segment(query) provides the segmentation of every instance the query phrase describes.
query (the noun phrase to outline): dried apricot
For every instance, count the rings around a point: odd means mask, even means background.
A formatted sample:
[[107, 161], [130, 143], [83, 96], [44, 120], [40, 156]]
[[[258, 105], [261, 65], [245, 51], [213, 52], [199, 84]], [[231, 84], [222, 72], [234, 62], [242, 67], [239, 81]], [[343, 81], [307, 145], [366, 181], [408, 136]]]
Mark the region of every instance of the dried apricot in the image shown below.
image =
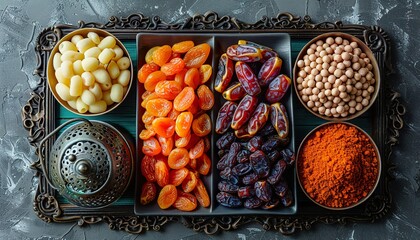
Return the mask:
[[185, 147], [186, 149], [190, 149], [194, 147], [198, 142], [199, 140], [200, 142], [200, 136], [199, 138], [196, 134], [192, 133], [188, 143]]
[[143, 65], [138, 72], [138, 81], [141, 83], [145, 83], [146, 80], [149, 75], [154, 72], [159, 70], [159, 66], [157, 64], [153, 63], [147, 63]]
[[195, 115], [200, 112], [201, 109], [199, 105], [199, 100], [197, 96], [195, 96], [194, 100], [190, 107], [186, 110], [190, 112], [194, 115]]
[[161, 146], [161, 151], [162, 155], [166, 156], [170, 156], [169, 155], [173, 148], [174, 142], [173, 138], [172, 137], [166, 138], [159, 136], [158, 135], [158, 140]]
[[169, 184], [171, 184], [177, 186], [181, 185], [183, 181], [187, 176], [189, 174], [189, 170], [186, 168], [179, 168], [181, 169], [176, 169], [170, 170], [169, 175]]
[[172, 46], [172, 51], [176, 53], [185, 53], [189, 50], [195, 46], [194, 42], [190, 40], [186, 40], [188, 41], [184, 41], [176, 43]]
[[210, 45], [206, 43], [202, 43], [188, 50], [184, 57], [184, 61], [187, 68], [199, 68], [207, 59], [209, 55], [210, 51]]
[[189, 131], [187, 135], [188, 136], [183, 137], [179, 137], [176, 133], [175, 136], [175, 146], [179, 148], [183, 148], [187, 146], [189, 142], [191, 137], [191, 133]]
[[194, 147], [192, 147], [189, 151], [189, 158], [192, 159], [196, 159], [202, 156], [204, 152], [204, 140], [202, 139], [196, 143]]
[[199, 203], [202, 207], [206, 207], [210, 206], [210, 199], [207, 191], [205, 186], [201, 180], [198, 177], [196, 186], [194, 190], [194, 194], [196, 197]]
[[202, 110], [209, 110], [213, 107], [214, 103], [214, 96], [212, 91], [205, 85], [201, 85], [197, 90], [197, 94], [199, 101], [199, 105]]
[[149, 100], [146, 105], [146, 109], [151, 115], [159, 117], [165, 117], [169, 113], [172, 108], [172, 102], [165, 99], [151, 99], [153, 100]]
[[146, 179], [146, 180], [150, 182], [154, 182], [156, 181], [155, 174], [155, 165], [156, 161], [154, 157], [145, 155], [142, 159], [141, 161], [140, 168], [142, 174]]
[[148, 94], [142, 102], [141, 105], [143, 108], [147, 108], [146, 107], [147, 102], [153, 99], [155, 99], [159, 98], [155, 92], [150, 93], [152, 94]]
[[173, 107], [169, 113], [168, 113], [167, 117], [171, 118], [172, 120], [176, 121], [177, 117], [179, 116], [180, 112], [176, 110], [175, 110]]
[[154, 92], [155, 90], [155, 88], [158, 82], [166, 80], [166, 75], [161, 71], [156, 71], [151, 73], [147, 76], [147, 77], [144, 83], [144, 87], [147, 91]]
[[211, 65], [207, 64], [202, 64], [199, 69], [200, 79], [201, 84], [203, 84], [207, 82], [210, 78], [212, 74], [212, 69]]
[[155, 177], [157, 184], [161, 187], [163, 187], [169, 184], [169, 171], [168, 167], [165, 162], [165, 161], [160, 160], [155, 163]]
[[154, 183], [150, 182], [143, 183], [140, 197], [140, 202], [142, 205], [146, 205], [153, 201], [156, 197], [157, 193], [156, 185]]
[[174, 75], [181, 71], [183, 69], [184, 69], [185, 64], [182, 58], [176, 57], [175, 57], [168, 62], [163, 65], [162, 65], [160, 70], [166, 74], [166, 76]]
[[193, 121], [192, 127], [193, 131], [197, 136], [202, 137], [208, 135], [211, 131], [211, 126], [212, 128], [210, 117], [205, 113], [204, 113], [201, 115]]
[[208, 136], [203, 138], [204, 142], [204, 152], [206, 152], [210, 150], [211, 146], [210, 140]]
[[175, 75], [174, 80], [174, 81], [178, 82], [181, 86], [183, 88], [185, 87], [185, 83], [184, 81], [185, 75], [188, 70], [188, 69], [185, 68], [183, 69]]
[[172, 150], [168, 157], [168, 164], [170, 168], [175, 169], [179, 169], [185, 167], [189, 162], [188, 151], [184, 148], [176, 148]]
[[158, 141], [155, 137], [151, 137], [148, 139], [143, 141], [143, 144], [142, 151], [145, 155], [152, 156], [158, 155], [161, 151], [161, 147]]
[[175, 130], [178, 136], [182, 137], [186, 137], [190, 132], [190, 130], [193, 120], [193, 114], [189, 112], [184, 112], [180, 113], [176, 120]]
[[208, 156], [208, 155], [204, 153], [202, 156], [197, 159], [197, 162], [196, 169], [199, 173], [203, 175], [207, 175], [210, 171], [211, 167], [211, 160]]
[[196, 209], [197, 205], [197, 200], [195, 196], [189, 193], [186, 193], [178, 190], [178, 193], [177, 198], [173, 205], [176, 209], [183, 211], [192, 211]]
[[195, 97], [194, 89], [191, 87], [185, 87], [175, 98], [173, 104], [174, 104], [174, 108], [178, 111], [184, 111], [188, 109], [194, 101]]
[[153, 130], [143, 129], [139, 135], [139, 138], [143, 140], [146, 140], [150, 138], [151, 137], [155, 136], [156, 133]]
[[152, 115], [147, 111], [146, 110], [142, 116], [142, 121], [145, 125], [149, 125], [152, 124], [153, 121], [156, 117]]
[[160, 66], [162, 66], [168, 61], [172, 54], [172, 50], [170, 46], [169, 45], [165, 45], [158, 48], [154, 51], [152, 55], [153, 59], [153, 62]]
[[165, 117], [160, 117], [153, 120], [152, 125], [155, 132], [160, 136], [166, 138], [171, 138], [175, 131], [175, 121], [172, 120], [172, 119]]
[[158, 204], [161, 209], [166, 209], [172, 206], [176, 200], [177, 198], [177, 190], [175, 186], [173, 185], [167, 185], [163, 187], [159, 194], [157, 201]]
[[180, 93], [182, 89], [180, 84], [175, 81], [168, 81], [164, 80], [157, 83], [155, 87], [155, 91], [156, 95], [160, 97], [168, 100], [172, 100]]
[[196, 68], [189, 68], [186, 73], [184, 78], [184, 82], [187, 86], [191, 87], [195, 90], [200, 84], [200, 74], [198, 69]]
[[169, 61], [175, 58], [180, 58], [181, 56], [181, 54], [179, 53], [172, 52], [172, 54], [169, 60]]
[[153, 92], [148, 91], [144, 91], [141, 96], [142, 100], [146, 99], [147, 97], [153, 93]]
[[184, 192], [189, 192], [193, 191], [196, 187], [197, 183], [197, 177], [191, 170], [189, 173], [186, 177], [182, 183], [182, 188]]
[[147, 64], [148, 62], [148, 64], [153, 62], [153, 52], [157, 50], [157, 49], [161, 47], [159, 46], [155, 46], [148, 50], [145, 56], [145, 60]]

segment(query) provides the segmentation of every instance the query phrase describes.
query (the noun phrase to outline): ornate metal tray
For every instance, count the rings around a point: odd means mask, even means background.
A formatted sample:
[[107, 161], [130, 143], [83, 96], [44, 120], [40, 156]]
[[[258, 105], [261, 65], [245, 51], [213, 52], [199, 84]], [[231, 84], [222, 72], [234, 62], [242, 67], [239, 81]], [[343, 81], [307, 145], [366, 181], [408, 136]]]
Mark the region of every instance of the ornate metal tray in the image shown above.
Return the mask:
[[[287, 13], [280, 13], [275, 17], [264, 17], [255, 23], [249, 24], [229, 16], [220, 16], [214, 11], [188, 18], [179, 23], [169, 24], [157, 16], [149, 17], [140, 13], [120, 18], [112, 16], [106, 24], [79, 21], [78, 25], [58, 25], [44, 29], [38, 36], [35, 50], [38, 63], [34, 73], [38, 78], [38, 82], [22, 112], [22, 121], [29, 134], [28, 141], [36, 148], [42, 139], [55, 128], [58, 123], [57, 114], [59, 107], [49, 90], [46, 75], [47, 63], [51, 50], [61, 37], [77, 28], [90, 27], [105, 29], [115, 35], [121, 40], [134, 40], [138, 32], [186, 32], [190, 33], [205, 32], [226, 32], [230, 33], [241, 32], [253, 33], [264, 32], [289, 33], [292, 40], [292, 50], [294, 42], [304, 42], [322, 33], [334, 31], [346, 32], [360, 38], [370, 47], [378, 61], [384, 85], [380, 90], [378, 99], [372, 108], [372, 113], [365, 119], [371, 127], [371, 135], [377, 144], [383, 159], [383, 171], [380, 183], [376, 191], [368, 201], [357, 208], [340, 212], [331, 212], [317, 207], [304, 197], [303, 192], [297, 192], [298, 211], [295, 215], [233, 216], [136, 216], [133, 211], [133, 192], [127, 192], [123, 200], [115, 205], [99, 210], [88, 210], [76, 207], [65, 202], [47, 183], [40, 167], [40, 159], [46, 159], [53, 144], [48, 143], [37, 153], [38, 159], [32, 166], [39, 181], [35, 196], [33, 207], [38, 217], [47, 222], [77, 222], [81, 225], [105, 222], [114, 230], [124, 230], [131, 233], [139, 233], [149, 230], [158, 231], [170, 222], [178, 222], [193, 230], [213, 234], [221, 230], [233, 230], [252, 222], [261, 224], [264, 229], [277, 231], [283, 234], [292, 234], [300, 230], [308, 230], [316, 223], [328, 224], [358, 222], [373, 222], [387, 215], [392, 205], [392, 197], [389, 189], [390, 171], [394, 166], [391, 159], [393, 146], [398, 143], [399, 132], [403, 126], [404, 107], [400, 102], [400, 94], [389, 88], [391, 68], [390, 55], [390, 40], [386, 32], [378, 26], [345, 25], [341, 22], [312, 23], [310, 16], [300, 17]], [[294, 48], [299, 48], [299, 44], [295, 44]]]

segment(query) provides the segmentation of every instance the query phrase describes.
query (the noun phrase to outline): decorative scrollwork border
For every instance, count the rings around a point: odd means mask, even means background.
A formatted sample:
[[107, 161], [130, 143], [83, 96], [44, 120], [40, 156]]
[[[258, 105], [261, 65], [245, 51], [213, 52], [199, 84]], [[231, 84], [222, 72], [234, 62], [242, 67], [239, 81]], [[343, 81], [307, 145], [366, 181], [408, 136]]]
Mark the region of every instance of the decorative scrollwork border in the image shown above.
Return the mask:
[[[389, 190], [390, 175], [388, 173], [394, 166], [391, 162], [392, 149], [398, 142], [399, 132], [404, 126], [403, 116], [406, 111], [398, 93], [387, 88], [382, 88], [377, 106], [380, 116], [378, 120], [379, 135], [376, 140], [380, 141], [386, 171], [382, 180], [382, 192], [372, 197], [366, 205], [363, 213], [353, 216], [336, 214], [314, 215], [301, 213], [291, 216], [218, 216], [196, 217], [161, 216], [150, 216], [142, 217], [133, 215], [131, 211], [126, 213], [115, 210], [115, 215], [103, 213], [99, 210], [93, 213], [73, 212], [68, 211], [68, 207], [60, 205], [53, 189], [49, 187], [40, 168], [39, 159], [47, 157], [51, 144], [48, 143], [37, 151], [38, 160], [31, 165], [39, 178], [39, 182], [34, 201], [34, 211], [41, 219], [47, 222], [62, 222], [77, 221], [79, 226], [101, 222], [107, 223], [111, 229], [124, 231], [132, 233], [140, 233], [151, 230], [158, 231], [169, 222], [179, 222], [196, 231], [201, 231], [207, 234], [213, 234], [220, 231], [235, 230], [248, 223], [259, 223], [264, 229], [277, 231], [283, 234], [292, 234], [299, 230], [309, 230], [316, 223], [334, 224], [338, 223], [343, 224], [351, 222], [373, 222], [385, 216], [391, 209], [392, 197]], [[178, 23], [168, 24], [158, 16], [148, 17], [140, 13], [132, 14], [127, 17], [110, 17], [108, 22], [104, 24], [99, 23], [79, 21], [78, 25], [58, 25], [44, 29], [39, 35], [36, 41], [36, 51], [37, 66], [34, 72], [38, 77], [37, 85], [26, 104], [22, 110], [22, 119], [24, 127], [28, 130], [28, 139], [31, 145], [37, 148], [41, 139], [54, 129], [54, 110], [55, 104], [47, 85], [46, 72], [47, 60], [52, 49], [63, 35], [75, 29], [89, 27], [105, 29], [115, 33], [130, 33], [135, 34], [142, 31], [229, 32], [285, 32], [290, 34], [292, 38], [312, 38], [324, 32], [335, 31], [347, 32], [363, 39], [373, 52], [379, 63], [382, 75], [385, 76], [391, 72], [390, 49], [390, 40], [386, 32], [378, 26], [350, 25], [344, 24], [340, 21], [334, 22], [313, 23], [309, 16], [299, 17], [289, 13], [280, 13], [275, 17], [263, 17], [255, 23], [249, 24], [229, 16], [220, 16], [214, 12], [206, 13], [189, 17]]]

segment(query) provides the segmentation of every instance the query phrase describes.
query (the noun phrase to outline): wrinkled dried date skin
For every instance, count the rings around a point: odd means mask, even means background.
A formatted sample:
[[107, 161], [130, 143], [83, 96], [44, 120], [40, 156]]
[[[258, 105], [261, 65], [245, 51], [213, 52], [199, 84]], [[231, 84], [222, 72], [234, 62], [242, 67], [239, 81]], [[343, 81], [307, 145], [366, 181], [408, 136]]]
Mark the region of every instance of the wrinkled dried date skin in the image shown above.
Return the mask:
[[247, 174], [252, 171], [250, 164], [244, 163], [240, 163], [238, 164], [232, 168], [232, 173], [237, 176], [242, 176]]
[[237, 163], [236, 158], [237, 155], [241, 149], [241, 145], [239, 143], [235, 142], [231, 144], [228, 155], [226, 160], [227, 162], [228, 167], [232, 167]]
[[261, 50], [251, 45], [245, 44], [241, 44], [239, 45], [232, 45], [228, 47], [226, 53], [229, 58], [235, 61], [252, 62], [256, 62], [261, 60], [262, 58]]
[[285, 207], [286, 207], [290, 206], [293, 202], [293, 197], [292, 193], [290, 189], [288, 189], [285, 195], [282, 197], [280, 199], [281, 204]]
[[265, 62], [267, 60], [272, 57], [278, 56], [278, 55], [274, 50], [270, 48], [257, 43], [245, 40], [240, 40], [239, 39], [238, 44], [243, 45], [249, 45], [254, 47], [260, 50], [262, 57], [261, 62]]
[[249, 186], [245, 186], [243, 187], [239, 187], [238, 191], [237, 192], [239, 198], [247, 198], [251, 197], [255, 195], [255, 189], [254, 191], [253, 187]]
[[228, 155], [226, 153], [225, 155], [221, 157], [221, 158], [218, 162], [216, 166], [218, 170], [223, 170], [227, 167], [228, 167], [226, 159], [227, 159]]
[[263, 205], [263, 201], [260, 199], [256, 197], [252, 197], [247, 199], [246, 199], [244, 203], [244, 207], [250, 209], [254, 209], [259, 207]]
[[258, 179], [258, 175], [253, 172], [249, 174], [244, 176], [242, 179], [242, 183], [245, 185], [251, 185], [255, 183]]
[[260, 70], [258, 74], [258, 80], [260, 85], [263, 86], [269, 85], [271, 81], [277, 77], [280, 72], [282, 65], [282, 60], [278, 57], [271, 57], [264, 63]]
[[257, 98], [249, 95], [246, 95], [240, 102], [237, 107], [233, 115], [231, 126], [235, 130], [239, 129], [250, 119], [251, 115], [254, 111], [257, 106], [258, 100]]
[[263, 144], [263, 140], [261, 136], [254, 136], [248, 141], [246, 145], [247, 149], [251, 152], [254, 152], [261, 148]]
[[265, 99], [270, 103], [272, 103], [279, 102], [283, 97], [285, 95], [291, 84], [291, 79], [284, 75], [279, 75], [271, 81], [266, 91]]
[[235, 138], [233, 133], [232, 132], [228, 132], [226, 133], [216, 141], [216, 145], [218, 149], [229, 149], [232, 143], [234, 142]]
[[271, 110], [270, 119], [273, 126], [277, 132], [278, 136], [281, 138], [287, 138], [289, 134], [289, 122], [286, 109], [281, 103], [275, 103], [271, 105]]
[[237, 162], [240, 163], [244, 163], [249, 161], [249, 156], [251, 153], [247, 150], [244, 149], [240, 151], [237, 156]]
[[259, 178], [264, 178], [268, 176], [270, 172], [270, 168], [269, 164], [268, 159], [265, 154], [261, 150], [257, 150], [257, 151], [250, 155], [250, 162], [253, 169], [256, 174]]
[[226, 89], [230, 82], [232, 78], [234, 71], [234, 67], [233, 62], [231, 59], [230, 60], [226, 54], [222, 54], [219, 60], [218, 70], [216, 76], [214, 89], [217, 91], [221, 93]]
[[287, 165], [287, 163], [283, 160], [279, 160], [274, 166], [272, 169], [270, 174], [268, 178], [267, 179], [268, 182], [272, 185], [276, 184], [279, 181], [283, 174], [286, 169]]
[[283, 149], [280, 154], [281, 154], [283, 158], [286, 162], [287, 164], [292, 165], [294, 164], [295, 160], [295, 156], [294, 152], [287, 148], [285, 149]]
[[287, 182], [282, 179], [279, 182], [274, 185], [272, 185], [274, 190], [274, 192], [277, 196], [281, 197], [285, 196], [285, 195], [289, 188]]
[[250, 134], [247, 129], [248, 129], [246, 125], [243, 126], [239, 129], [234, 132], [236, 137], [240, 139], [246, 139], [254, 136]]
[[228, 100], [229, 101], [236, 101], [241, 99], [246, 95], [246, 91], [245, 90], [242, 86], [240, 82], [235, 82], [224, 91], [222, 95], [224, 99]]
[[272, 195], [272, 191], [271, 186], [267, 181], [261, 180], [263, 181], [257, 181], [254, 185], [255, 193], [258, 198], [265, 202], [267, 202], [271, 199]]
[[216, 200], [222, 205], [227, 207], [231, 207], [233, 208], [242, 206], [242, 201], [236, 196], [229, 193], [223, 192], [219, 192], [216, 196]]
[[272, 151], [267, 154], [268, 160], [269, 158], [270, 165], [272, 165], [280, 159], [281, 155], [279, 151], [275, 150]]
[[237, 193], [239, 189], [239, 186], [231, 183], [227, 181], [222, 181], [218, 183], [218, 187], [219, 191], [223, 192], [232, 193]]
[[221, 134], [225, 133], [229, 128], [231, 124], [233, 116], [236, 111], [238, 105], [234, 102], [227, 101], [222, 107], [221, 107], [219, 111], [217, 116], [215, 129], [216, 133]]
[[263, 128], [258, 132], [259, 135], [264, 137], [267, 136], [272, 135], [276, 131], [271, 123], [266, 123], [268, 124], [265, 124]]
[[262, 205], [261, 208], [267, 210], [272, 209], [278, 206], [280, 202], [280, 199], [276, 197], [272, 197], [271, 200]]
[[271, 138], [263, 144], [261, 148], [261, 150], [268, 153], [272, 151], [277, 149], [282, 143], [281, 139], [277, 138]]
[[258, 80], [256, 76], [253, 72], [251, 68], [244, 62], [238, 61], [235, 65], [235, 70], [237, 78], [241, 84], [243, 88], [249, 95], [254, 96], [260, 93], [261, 92], [261, 88], [258, 82]]
[[220, 158], [221, 158], [226, 154], [227, 154], [228, 151], [223, 149], [220, 150], [219, 149], [217, 153]]
[[257, 107], [255, 111], [253, 113], [248, 123], [248, 132], [252, 135], [254, 135], [265, 125], [269, 118], [270, 108], [267, 104], [264, 103], [260, 103]]
[[225, 167], [225, 168], [221, 170], [220, 175], [221, 178], [227, 180], [229, 180], [231, 178], [232, 174], [232, 169], [229, 167]]

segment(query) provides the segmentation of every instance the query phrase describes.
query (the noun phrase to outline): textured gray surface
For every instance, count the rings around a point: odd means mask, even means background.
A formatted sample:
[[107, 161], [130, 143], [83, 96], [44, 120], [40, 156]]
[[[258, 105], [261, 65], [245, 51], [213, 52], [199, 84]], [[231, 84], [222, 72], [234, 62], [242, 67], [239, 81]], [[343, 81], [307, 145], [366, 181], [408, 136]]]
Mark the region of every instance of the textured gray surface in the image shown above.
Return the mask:
[[162, 1], [156, 0], [142, 3], [138, 1], [110, 0], [101, 1], [87, 0], [66, 1], [20, 0], [0, 0], [0, 6], [0, 180], [0, 239], [142, 239], [211, 239], [215, 238], [238, 239], [280, 239], [284, 237], [277, 233], [263, 230], [257, 225], [250, 225], [235, 231], [225, 232], [217, 236], [206, 236], [176, 224], [168, 224], [162, 232], [150, 231], [139, 236], [110, 230], [105, 224], [98, 224], [81, 228], [75, 224], [47, 224], [36, 217], [32, 209], [32, 204], [36, 180], [28, 166], [35, 160], [34, 150], [26, 139], [27, 133], [21, 124], [20, 110], [29, 98], [30, 89], [35, 85], [36, 78], [32, 74], [36, 64], [34, 45], [36, 37], [43, 28], [59, 23], [76, 24], [78, 20], [102, 22], [106, 22], [109, 16], [126, 16], [132, 13], [141, 12], [147, 16], [157, 15], [168, 22], [176, 22], [191, 15], [212, 10], [222, 15], [234, 16], [245, 22], [255, 22], [265, 15], [272, 17], [279, 12], [287, 11], [301, 16], [309, 14], [315, 22], [342, 20], [346, 23], [352, 23], [368, 25], [379, 25], [391, 36], [394, 72], [391, 78], [393, 88], [400, 92], [409, 112], [405, 116], [406, 128], [401, 132], [400, 143], [396, 148], [392, 160], [397, 165], [392, 174], [395, 178], [391, 185], [394, 204], [392, 212], [383, 219], [373, 224], [326, 225], [318, 224], [308, 231], [301, 232], [290, 238], [337, 239], [420, 239], [420, 165], [419, 160], [420, 150], [420, 109], [417, 105], [420, 91], [420, 52], [418, 48], [420, 41], [420, 0], [381, 0], [365, 1], [359, 0], [299, 1], [295, 3], [285, 0], [251, 1], [227, 0], [217, 3], [207, 0]]

